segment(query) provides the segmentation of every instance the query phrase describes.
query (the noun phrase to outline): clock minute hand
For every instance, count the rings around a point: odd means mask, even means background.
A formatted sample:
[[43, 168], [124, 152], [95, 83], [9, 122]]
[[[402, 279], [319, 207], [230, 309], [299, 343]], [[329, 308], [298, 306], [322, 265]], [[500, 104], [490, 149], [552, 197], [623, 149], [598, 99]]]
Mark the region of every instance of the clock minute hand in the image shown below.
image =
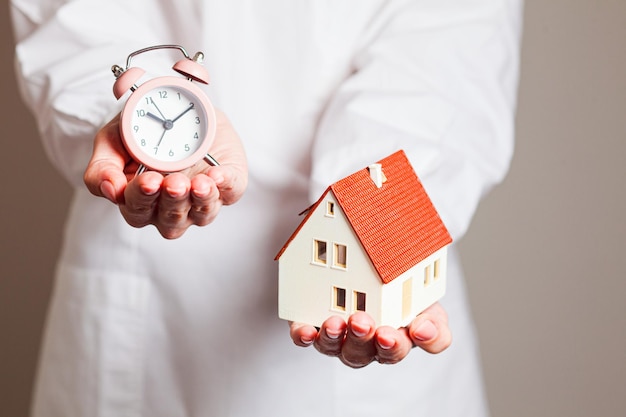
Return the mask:
[[175, 122], [194, 107], [194, 103], [190, 103], [190, 105], [181, 113], [178, 116], [171, 120], [172, 124], [173, 123]]
[[154, 106], [160, 115], [162, 119], [162, 120], [166, 120], [166, 118], [161, 111], [152, 98], [150, 96], [150, 101]]

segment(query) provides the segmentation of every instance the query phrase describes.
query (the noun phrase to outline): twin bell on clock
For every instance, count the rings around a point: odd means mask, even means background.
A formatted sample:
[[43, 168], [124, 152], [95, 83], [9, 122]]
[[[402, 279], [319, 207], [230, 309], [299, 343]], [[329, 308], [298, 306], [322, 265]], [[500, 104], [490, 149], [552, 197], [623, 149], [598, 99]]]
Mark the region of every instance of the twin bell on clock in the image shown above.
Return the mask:
[[[216, 131], [216, 117], [214, 108], [206, 95], [195, 82], [209, 84], [209, 73], [202, 65], [203, 55], [200, 51], [192, 58], [187, 53], [184, 48], [178, 45], [158, 45], [135, 51], [128, 56], [125, 70], [116, 64], [111, 68], [116, 78], [113, 88], [114, 95], [119, 100], [128, 90], [132, 92], [124, 106], [120, 116], [120, 134], [124, 145], [132, 158], [139, 163], [138, 174], [148, 169], [166, 173], [180, 171], [192, 166], [203, 159], [213, 166], [218, 165], [217, 161], [209, 155], [208, 150], [214, 139]], [[150, 79], [137, 86], [138, 80], [145, 74], [145, 70], [131, 66], [132, 58], [140, 54], [163, 49], [175, 49], [181, 52], [184, 57], [173, 65], [173, 70], [184, 76], [163, 76]]]

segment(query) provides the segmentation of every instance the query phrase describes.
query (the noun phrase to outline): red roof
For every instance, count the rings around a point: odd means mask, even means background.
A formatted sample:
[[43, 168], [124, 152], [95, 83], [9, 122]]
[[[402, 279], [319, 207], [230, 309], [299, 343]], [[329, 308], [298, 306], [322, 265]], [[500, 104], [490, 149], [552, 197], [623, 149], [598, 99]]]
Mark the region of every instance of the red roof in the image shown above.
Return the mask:
[[[383, 282], [388, 283], [441, 248], [452, 242], [452, 239], [403, 151], [399, 151], [379, 161], [386, 179], [381, 188], [377, 188], [371, 178], [367, 168], [359, 171], [333, 184], [310, 210], [302, 224], [306, 222], [309, 216], [324, 198], [328, 190], [332, 191]], [[276, 257], [278, 259], [289, 243], [299, 231], [299, 227]]]

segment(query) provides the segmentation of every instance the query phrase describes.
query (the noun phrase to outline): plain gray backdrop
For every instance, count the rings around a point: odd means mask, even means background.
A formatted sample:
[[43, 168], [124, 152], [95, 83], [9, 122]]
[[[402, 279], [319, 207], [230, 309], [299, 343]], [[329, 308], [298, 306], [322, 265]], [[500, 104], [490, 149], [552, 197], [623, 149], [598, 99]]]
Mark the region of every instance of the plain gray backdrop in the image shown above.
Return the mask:
[[[467, 236], [460, 242], [475, 317], [480, 335], [489, 399], [494, 417], [516, 416], [623, 417], [626, 413], [626, 258], [622, 244], [626, 233], [626, 88], [626, 0], [529, 0], [526, 4], [518, 114], [516, 152], [509, 176], [481, 205]], [[52, 275], [62, 236], [63, 224], [71, 192], [45, 158], [31, 117], [18, 99], [12, 67], [12, 40], [6, 3], [0, 12], [1, 64], [0, 228], [2, 243], [0, 254], [0, 416], [26, 416], [45, 314], [52, 284]]]

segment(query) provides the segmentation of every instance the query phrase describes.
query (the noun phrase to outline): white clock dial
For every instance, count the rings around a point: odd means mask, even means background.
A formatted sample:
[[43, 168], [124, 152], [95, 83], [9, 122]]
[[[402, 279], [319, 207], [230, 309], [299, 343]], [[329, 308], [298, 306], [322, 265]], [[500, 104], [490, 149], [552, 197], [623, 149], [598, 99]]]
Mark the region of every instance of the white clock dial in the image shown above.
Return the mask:
[[179, 161], [189, 157], [201, 147], [207, 133], [208, 118], [201, 101], [197, 96], [188, 90], [180, 87], [163, 85], [152, 89], [147, 92], [136, 101], [129, 126], [132, 130], [132, 135], [136, 145], [142, 152], [154, 159], [167, 162]]

